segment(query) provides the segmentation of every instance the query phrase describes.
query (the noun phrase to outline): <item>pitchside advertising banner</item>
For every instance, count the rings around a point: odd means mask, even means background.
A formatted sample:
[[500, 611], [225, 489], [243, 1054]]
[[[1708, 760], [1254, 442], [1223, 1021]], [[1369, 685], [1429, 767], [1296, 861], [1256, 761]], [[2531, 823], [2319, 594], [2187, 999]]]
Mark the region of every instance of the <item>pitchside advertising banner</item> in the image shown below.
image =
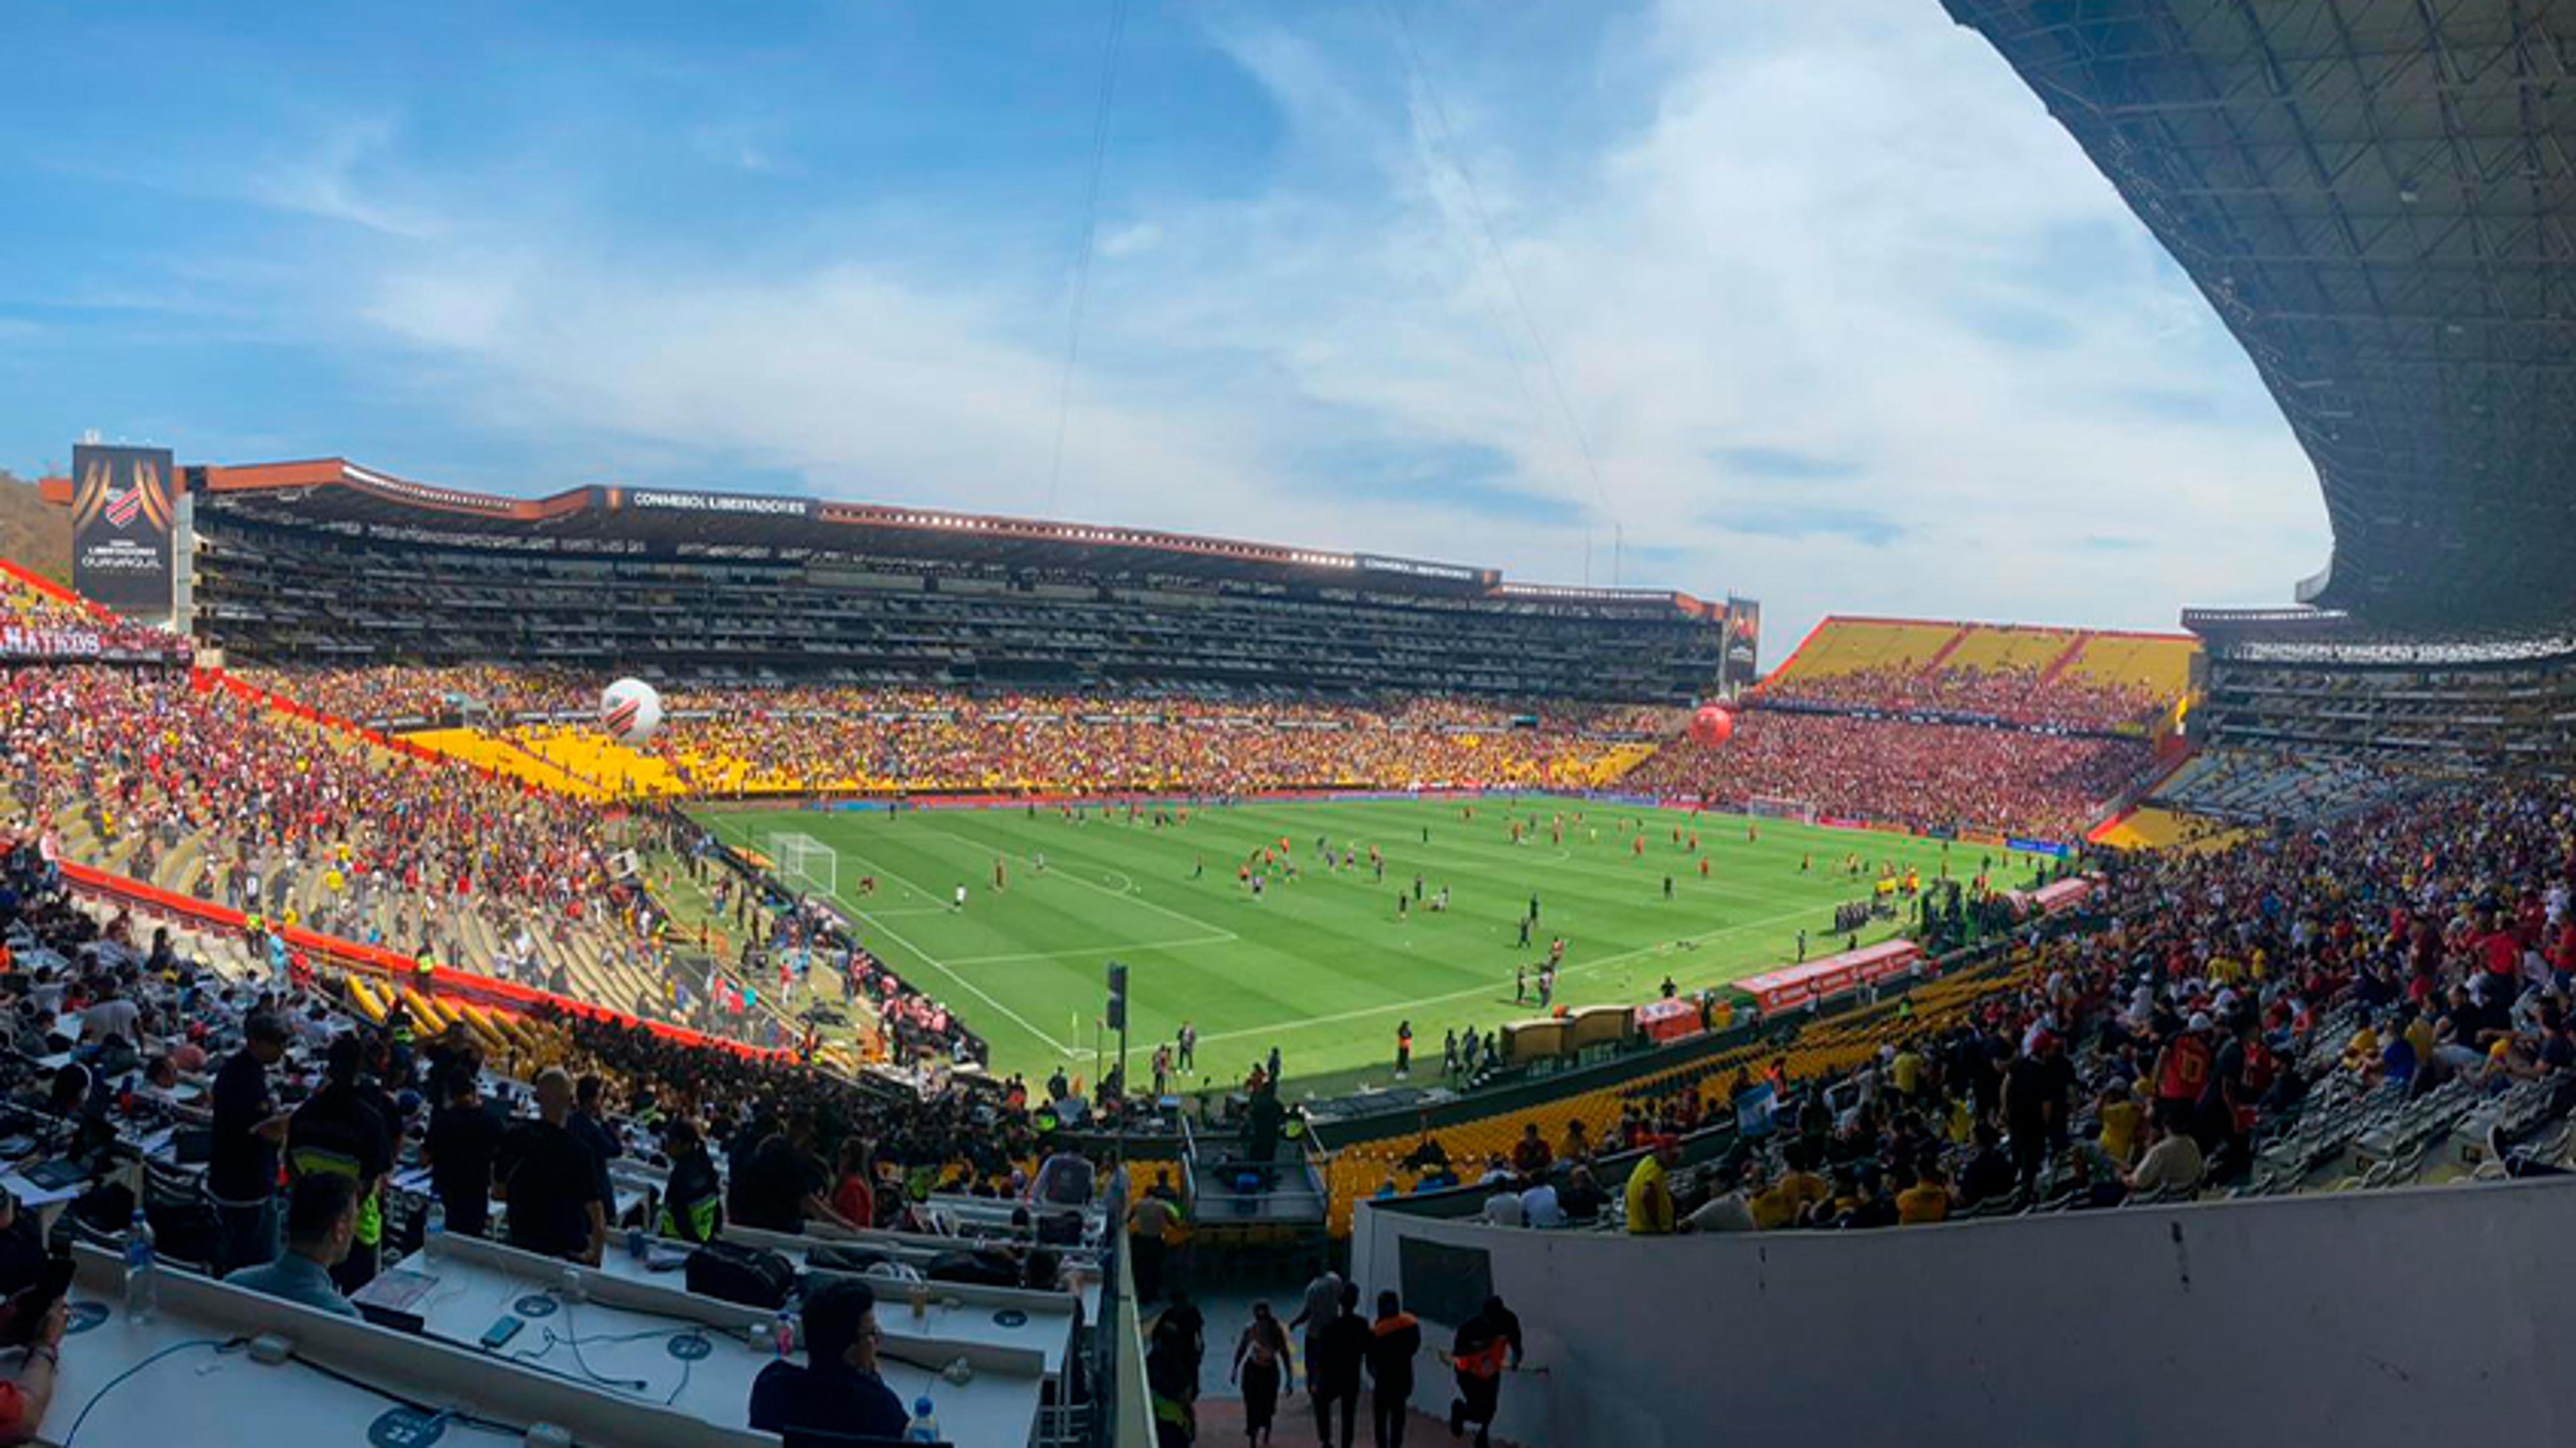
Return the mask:
[[169, 614], [173, 605], [172, 532], [176, 484], [171, 450], [79, 444], [72, 457], [75, 483], [73, 523], [74, 584], [83, 597], [130, 616], [157, 617]]

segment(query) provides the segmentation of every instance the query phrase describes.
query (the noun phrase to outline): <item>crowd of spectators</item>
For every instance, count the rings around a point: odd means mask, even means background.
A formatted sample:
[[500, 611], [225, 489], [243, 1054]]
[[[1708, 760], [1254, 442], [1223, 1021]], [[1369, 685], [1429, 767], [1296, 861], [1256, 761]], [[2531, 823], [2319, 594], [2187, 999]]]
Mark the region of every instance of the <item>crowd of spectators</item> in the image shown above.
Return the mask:
[[595, 711], [605, 679], [586, 685], [567, 674], [551, 670], [494, 665], [427, 667], [396, 665], [288, 669], [242, 666], [232, 671], [246, 681], [337, 718], [373, 727], [416, 727], [471, 718], [547, 717]]
[[[168, 1160], [144, 1195], [103, 1174], [69, 1204], [63, 1230], [115, 1237], [134, 1220], [151, 1221], [161, 1261], [324, 1312], [356, 1317], [350, 1297], [436, 1227], [598, 1266], [614, 1228], [703, 1243], [728, 1221], [793, 1233], [813, 1221], [941, 1234], [962, 1227], [925, 1204], [934, 1189], [1025, 1201], [1027, 1225], [990, 1249], [961, 1240], [962, 1253], [1012, 1264], [1015, 1286], [1048, 1290], [1064, 1284], [1052, 1238], [1040, 1220], [1054, 1207], [1088, 1204], [1097, 1185], [1088, 1159], [1044, 1141], [1017, 1085], [956, 1082], [922, 1093], [677, 1043], [638, 1028], [572, 1017], [537, 1023], [510, 1036], [540, 1047], [487, 1061], [482, 1038], [461, 1024], [418, 1024], [401, 1007], [374, 1025], [341, 1002], [335, 982], [227, 977], [153, 930], [147, 946], [125, 913], [77, 901], [33, 835], [0, 838], [0, 1027], [12, 1052], [0, 1072], [13, 1131], [105, 1168], [110, 1150], [145, 1152], [172, 1120], [205, 1136], [202, 1189], [176, 1189]], [[46, 1427], [68, 1327], [59, 1303], [43, 1321], [17, 1325], [35, 1349], [0, 1369], [0, 1442], [33, 1441]], [[30, 1286], [44, 1268], [48, 1248], [34, 1217], [0, 1191], [0, 1298]], [[636, 1157], [666, 1184], [655, 1205], [619, 1206], [610, 1163]], [[834, 1312], [866, 1313], [816, 1290], [801, 1303], [812, 1339], [826, 1347]], [[772, 1369], [747, 1405], [753, 1422], [777, 1416], [794, 1374]], [[876, 1427], [899, 1432], [900, 1407]]]
[[1528, 718], [1501, 706], [1423, 696], [1367, 705], [1165, 698], [955, 694], [916, 690], [798, 689], [666, 697], [673, 719], [649, 745], [702, 793], [829, 789], [1249, 792], [1306, 786], [1587, 785], [1610, 745], [1585, 733], [1583, 716]]
[[[2293, 1127], [2310, 1100], [2400, 1104], [2446, 1088], [2489, 1100], [2519, 1089], [2545, 1097], [2544, 1123], [2576, 1106], [2576, 914], [2576, 793], [2563, 786], [2484, 786], [2220, 850], [2135, 856], [2113, 862], [2089, 928], [2019, 946], [2007, 985], [1979, 999], [1956, 1026], [1895, 1038], [1854, 1071], [1808, 1081], [1744, 1073], [1711, 1097], [1713, 1110], [1758, 1102], [1757, 1127], [1707, 1170], [1659, 1167], [1630, 1199], [1629, 1231], [1889, 1226], [2050, 1201], [2093, 1207], [2245, 1182], [2262, 1161], [2260, 1144]], [[1620, 1132], [1633, 1145], [1690, 1130], [1699, 1086], [1639, 1105]]]
[[19, 818], [50, 829], [75, 816], [97, 849], [121, 848], [124, 872], [151, 879], [169, 853], [189, 844], [196, 856], [182, 883], [187, 892], [281, 924], [299, 924], [403, 952], [454, 960], [462, 949], [455, 914], [473, 911], [505, 942], [529, 930], [561, 932], [594, 915], [631, 921], [644, 902], [614, 878], [596, 812], [572, 801], [522, 789], [464, 767], [384, 752], [297, 721], [226, 691], [200, 688], [182, 671], [80, 665], [0, 672], [0, 735], [10, 800]]
[[2067, 671], [2051, 676], [2044, 668], [2010, 665], [1925, 668], [1911, 664], [1893, 664], [1822, 675], [1792, 673], [1764, 685], [1761, 697], [1767, 702], [1889, 713], [1930, 712], [1975, 716], [2028, 727], [2105, 731], [2133, 724], [2163, 701], [2154, 687], [2142, 681], [2099, 677]]
[[78, 602], [60, 598], [15, 579], [0, 579], [0, 653], [16, 657], [75, 657], [90, 653], [133, 654], [185, 659], [191, 651], [188, 639], [168, 631], [140, 624]]
[[2141, 741], [1754, 708], [1738, 713], [1731, 739], [1708, 749], [1685, 742], [1670, 743], [1624, 778], [1622, 788], [1734, 808], [1765, 797], [1801, 801], [1825, 817], [1895, 823], [1923, 829], [1989, 829], [2024, 838], [2074, 840], [2150, 767], [2150, 753]]
[[[828, 684], [736, 688], [671, 684], [661, 690], [668, 724], [646, 748], [671, 764], [691, 792], [709, 794], [803, 790], [1145, 790], [1233, 793], [1314, 785], [1358, 786], [1591, 784], [1604, 757], [1619, 744], [1658, 738], [1678, 727], [1676, 711], [1642, 706], [1557, 704], [1535, 713], [1526, 704], [1429, 696], [1333, 700], [1142, 691], [1050, 694]], [[463, 721], [518, 731], [523, 743], [596, 708], [599, 684], [540, 669], [384, 667], [342, 670], [246, 671], [245, 678], [332, 715], [368, 725]]]

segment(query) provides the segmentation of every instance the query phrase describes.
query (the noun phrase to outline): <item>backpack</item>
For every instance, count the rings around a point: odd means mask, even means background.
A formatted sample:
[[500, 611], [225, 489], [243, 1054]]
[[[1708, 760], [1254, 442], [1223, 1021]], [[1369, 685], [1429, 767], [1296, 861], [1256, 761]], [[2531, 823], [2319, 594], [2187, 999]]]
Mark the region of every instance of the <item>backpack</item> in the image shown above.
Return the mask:
[[686, 1291], [746, 1306], [774, 1309], [786, 1303], [795, 1282], [795, 1271], [787, 1258], [778, 1252], [718, 1240], [699, 1247], [688, 1257], [684, 1268]]

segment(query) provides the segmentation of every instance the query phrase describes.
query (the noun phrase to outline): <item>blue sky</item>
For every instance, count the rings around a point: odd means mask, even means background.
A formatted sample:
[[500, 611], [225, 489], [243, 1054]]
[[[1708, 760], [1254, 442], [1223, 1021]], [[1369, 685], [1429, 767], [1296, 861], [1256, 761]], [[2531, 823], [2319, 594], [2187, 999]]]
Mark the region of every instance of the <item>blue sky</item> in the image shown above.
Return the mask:
[[1828, 609], [2167, 627], [2184, 603], [2275, 602], [2327, 552], [2313, 477], [2245, 362], [2194, 292], [2004, 65], [1931, 0], [1130, 2], [1125, 9], [1079, 358], [1055, 463], [1064, 359], [1112, 1], [888, 3], [560, 6], [13, 5], [0, 155], [0, 467], [41, 472], [86, 428], [216, 462], [338, 455], [428, 481], [528, 493], [599, 481], [783, 490], [1172, 527], [1492, 564], [1533, 580], [1609, 580], [1615, 535], [1623, 581], [1764, 598], [1774, 659]]

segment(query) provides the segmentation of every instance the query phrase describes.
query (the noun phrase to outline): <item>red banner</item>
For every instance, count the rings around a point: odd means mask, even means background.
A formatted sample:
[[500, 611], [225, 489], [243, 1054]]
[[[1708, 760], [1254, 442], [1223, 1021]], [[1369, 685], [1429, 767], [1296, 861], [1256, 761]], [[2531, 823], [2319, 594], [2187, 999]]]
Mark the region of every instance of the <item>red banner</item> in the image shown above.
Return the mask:
[[1735, 987], [1753, 996], [1760, 1009], [1766, 1014], [1834, 996], [1910, 970], [1924, 958], [1922, 948], [1911, 940], [1895, 940], [1735, 981]]

